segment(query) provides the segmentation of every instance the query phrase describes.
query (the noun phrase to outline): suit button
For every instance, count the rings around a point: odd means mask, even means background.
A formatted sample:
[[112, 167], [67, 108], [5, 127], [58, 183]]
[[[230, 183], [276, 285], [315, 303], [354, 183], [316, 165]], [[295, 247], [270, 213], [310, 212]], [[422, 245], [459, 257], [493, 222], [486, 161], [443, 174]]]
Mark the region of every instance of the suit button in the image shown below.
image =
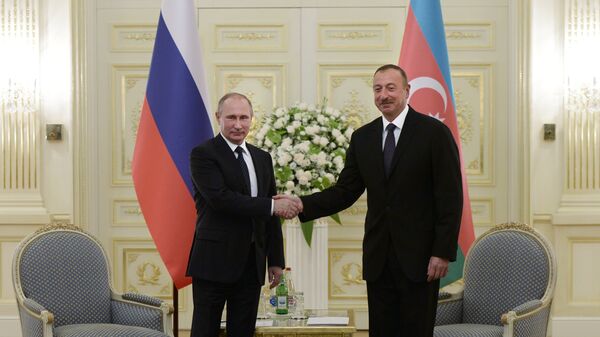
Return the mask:
[[391, 211], [391, 207], [390, 206], [386, 206], [385, 209], [386, 212], [390, 212]]

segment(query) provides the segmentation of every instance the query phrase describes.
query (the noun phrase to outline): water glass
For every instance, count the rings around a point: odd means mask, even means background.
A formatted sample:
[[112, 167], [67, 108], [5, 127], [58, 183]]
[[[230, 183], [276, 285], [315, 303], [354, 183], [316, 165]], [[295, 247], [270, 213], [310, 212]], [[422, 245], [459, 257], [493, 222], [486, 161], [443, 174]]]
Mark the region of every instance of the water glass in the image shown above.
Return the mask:
[[307, 318], [304, 312], [304, 296], [302, 291], [296, 291], [294, 295], [295, 305], [295, 309], [291, 317], [293, 319], [305, 319]]

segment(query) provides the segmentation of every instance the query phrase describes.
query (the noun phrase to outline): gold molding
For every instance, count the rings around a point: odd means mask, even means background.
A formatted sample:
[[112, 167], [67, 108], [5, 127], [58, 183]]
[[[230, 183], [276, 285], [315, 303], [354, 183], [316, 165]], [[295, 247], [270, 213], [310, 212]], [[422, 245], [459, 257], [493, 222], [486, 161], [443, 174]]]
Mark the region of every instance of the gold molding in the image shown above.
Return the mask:
[[[128, 114], [132, 114], [131, 121], [138, 124], [143, 102], [143, 96], [138, 103], [139, 108], [134, 111], [126, 111], [127, 93], [137, 82], [148, 78], [149, 64], [133, 64], [129, 65], [119, 64], [111, 64], [111, 89], [109, 92], [111, 96], [112, 115], [111, 126], [112, 132], [111, 149], [112, 153], [111, 174], [111, 182], [112, 186], [133, 186], [131, 175], [131, 162], [126, 156], [127, 151], [125, 141], [127, 138], [128, 131], [125, 127]], [[135, 133], [134, 129], [130, 130]], [[136, 135], [133, 135], [134, 140]]]
[[495, 202], [494, 198], [475, 197], [471, 197], [471, 207], [473, 215], [476, 215], [475, 209], [472, 204], [478, 203], [485, 204], [488, 210], [489, 214], [487, 221], [484, 222], [480, 221], [475, 221], [475, 217], [473, 217], [473, 224], [478, 225], [493, 225], [496, 223], [495, 218]]
[[[389, 23], [374, 22], [370, 23], [366, 22], [360, 23], [319, 23], [317, 29], [317, 44], [318, 50], [329, 50], [348, 51], [353, 50], [386, 51], [392, 49], [390, 44], [391, 36]], [[334, 45], [327, 45], [326, 40], [337, 40], [342, 41], [346, 44]], [[380, 41], [372, 41], [373, 38], [380, 37]], [[372, 43], [360, 43], [363, 41]]]
[[[451, 78], [472, 78], [477, 79], [479, 92], [479, 133], [480, 145], [478, 150], [478, 154], [481, 161], [475, 170], [469, 170], [470, 166], [474, 162], [465, 162], [470, 186], [495, 186], [496, 179], [494, 155], [495, 129], [495, 115], [494, 82], [493, 82], [495, 71], [494, 64], [490, 63], [453, 63], [450, 68], [455, 70], [451, 72]], [[458, 122], [460, 111], [459, 112], [460, 105], [457, 99], [457, 122]], [[473, 86], [475, 82], [469, 81], [469, 86]], [[488, 90], [488, 99], [486, 104], [486, 90]], [[458, 90], [456, 85], [454, 85], [454, 91]], [[463, 157], [464, 155], [464, 145], [463, 147]], [[490, 167], [483, 166], [487, 164]], [[477, 89], [477, 85], [473, 88]]]
[[[445, 32], [448, 48], [450, 50], [490, 50], [494, 49], [496, 44], [495, 37], [495, 22], [447, 22], [444, 24], [446, 33]], [[476, 41], [484, 36], [488, 36], [488, 40], [486, 44], [461, 45], [453, 44], [453, 41], [463, 41], [472, 40]]]
[[[266, 112], [267, 110], [277, 106], [285, 106], [287, 103], [286, 80], [287, 82], [287, 65], [278, 63], [268, 64], [228, 64], [220, 63], [214, 65], [214, 73], [216, 77], [216, 88], [217, 96], [219, 97], [228, 92], [233, 90], [244, 80], [249, 79], [259, 81], [261, 87], [268, 90], [271, 95], [271, 107], [263, 107], [253, 101], [253, 107], [257, 117], [255, 123], [259, 120], [261, 112]], [[252, 98], [257, 93], [253, 92], [241, 92]]]
[[[156, 24], [148, 23], [141, 23], [139, 24], [115, 24], [111, 25], [111, 35], [110, 40], [111, 52], [152, 52], [156, 36], [157, 26]], [[121, 38], [131, 43], [130, 45], [120, 42]], [[126, 34], [123, 36], [120, 34]]]
[[366, 299], [366, 284], [362, 277], [362, 260], [359, 262], [351, 262], [347, 263], [342, 266], [341, 274], [345, 284], [346, 285], [365, 286], [364, 294], [360, 295], [349, 295], [345, 294], [342, 286], [336, 283], [332, 273], [335, 264], [341, 260], [346, 253], [354, 254], [359, 253], [362, 257], [362, 248], [336, 247], [330, 247], [328, 250], [329, 261], [328, 266], [329, 283], [328, 288], [328, 297], [330, 300], [341, 299]]
[[[112, 226], [117, 227], [144, 227], [146, 226], [141, 209], [138, 202], [136, 198], [116, 198], [112, 200], [111, 206], [112, 214]], [[121, 221], [119, 218], [119, 208], [121, 203], [123, 207], [127, 207], [126, 203], [130, 203], [129, 208], [131, 208], [129, 211], [125, 209], [122, 211], [130, 216], [139, 217], [139, 221]]]
[[[283, 24], [252, 24], [218, 24], [214, 25], [214, 50], [219, 52], [224, 51], [233, 51], [237, 52], [244, 51], [248, 52], [279, 51], [286, 51], [288, 47], [287, 44], [288, 35], [287, 30], [287, 25]], [[227, 46], [224, 42], [226, 39], [233, 40], [233, 45]]]

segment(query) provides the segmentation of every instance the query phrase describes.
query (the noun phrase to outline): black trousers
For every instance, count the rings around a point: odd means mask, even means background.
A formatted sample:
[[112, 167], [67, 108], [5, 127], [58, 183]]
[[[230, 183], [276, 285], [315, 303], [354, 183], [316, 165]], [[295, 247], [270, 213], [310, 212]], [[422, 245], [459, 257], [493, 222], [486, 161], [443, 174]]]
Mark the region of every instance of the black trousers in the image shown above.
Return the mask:
[[227, 303], [227, 324], [226, 328], [228, 337], [252, 337], [254, 332], [261, 285], [258, 282], [254, 245], [249, 252], [244, 272], [239, 280], [233, 283], [215, 282], [196, 278], [192, 278], [194, 308], [191, 333], [191, 337], [218, 337], [220, 328], [221, 318], [225, 303]]
[[395, 254], [390, 248], [385, 267], [380, 276], [374, 281], [367, 281], [367, 285], [369, 316], [369, 337], [432, 337], [435, 320], [439, 287], [439, 280], [428, 282], [413, 282], [406, 277]]

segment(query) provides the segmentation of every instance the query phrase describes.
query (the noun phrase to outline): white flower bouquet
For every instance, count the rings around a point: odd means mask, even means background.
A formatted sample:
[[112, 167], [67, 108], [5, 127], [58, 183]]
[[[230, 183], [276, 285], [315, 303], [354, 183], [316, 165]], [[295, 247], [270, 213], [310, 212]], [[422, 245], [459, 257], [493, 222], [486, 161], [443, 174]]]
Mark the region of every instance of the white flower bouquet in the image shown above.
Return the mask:
[[[332, 185], [343, 168], [345, 160], [345, 154], [353, 129], [348, 123], [346, 117], [338, 110], [328, 107], [324, 104], [317, 106], [304, 103], [298, 103], [289, 108], [281, 107], [265, 115], [260, 126], [253, 137], [257, 146], [271, 153], [274, 163], [275, 176], [279, 193], [302, 195], [318, 192]], [[309, 246], [311, 241], [313, 222], [302, 223], [303, 234]], [[340, 224], [339, 214], [330, 216]]]

